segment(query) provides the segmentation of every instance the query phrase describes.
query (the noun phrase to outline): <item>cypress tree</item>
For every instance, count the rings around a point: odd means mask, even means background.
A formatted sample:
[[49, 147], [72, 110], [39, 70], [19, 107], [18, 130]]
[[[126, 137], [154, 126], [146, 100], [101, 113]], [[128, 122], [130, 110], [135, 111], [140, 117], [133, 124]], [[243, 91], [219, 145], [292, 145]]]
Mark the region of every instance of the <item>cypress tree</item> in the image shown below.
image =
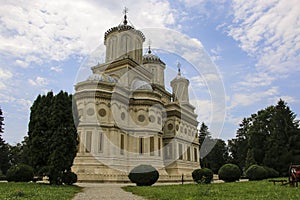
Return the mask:
[[62, 184], [62, 179], [63, 173], [70, 170], [76, 153], [77, 145], [77, 134], [73, 119], [72, 108], [72, 96], [65, 92], [62, 91], [55, 96], [50, 92], [45, 96], [39, 95], [31, 108], [31, 111], [27, 145], [31, 163], [37, 173], [41, 175], [48, 175], [51, 184]]
[[8, 156], [9, 154], [9, 150], [8, 145], [2, 137], [2, 135], [4, 128], [3, 129], [4, 123], [4, 119], [1, 107], [0, 110], [0, 175], [2, 171], [3, 174], [7, 174], [6, 173], [9, 167], [9, 160]]

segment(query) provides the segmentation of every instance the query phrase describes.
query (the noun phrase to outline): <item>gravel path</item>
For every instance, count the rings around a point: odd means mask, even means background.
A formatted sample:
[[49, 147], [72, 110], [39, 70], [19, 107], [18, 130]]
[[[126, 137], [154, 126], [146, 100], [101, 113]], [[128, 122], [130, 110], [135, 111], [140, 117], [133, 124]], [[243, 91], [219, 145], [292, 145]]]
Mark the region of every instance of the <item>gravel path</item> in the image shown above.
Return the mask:
[[116, 184], [96, 183], [78, 183], [77, 185], [84, 188], [82, 192], [78, 193], [73, 199], [74, 200], [144, 200], [144, 198], [131, 194], [133, 193], [126, 192], [122, 189], [120, 188], [131, 184]]

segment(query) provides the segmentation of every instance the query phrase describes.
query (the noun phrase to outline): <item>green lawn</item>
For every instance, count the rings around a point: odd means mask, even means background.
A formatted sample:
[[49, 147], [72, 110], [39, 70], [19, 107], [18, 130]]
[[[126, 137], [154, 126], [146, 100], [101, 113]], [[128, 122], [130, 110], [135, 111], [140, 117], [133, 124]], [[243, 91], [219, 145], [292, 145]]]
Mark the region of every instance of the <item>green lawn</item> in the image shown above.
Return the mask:
[[132, 186], [124, 187], [124, 190], [144, 197], [151, 200], [194, 200], [198, 199], [205, 200], [210, 200], [214, 199], [219, 200], [225, 199], [236, 200], [253, 200], [263, 200], [261, 199], [272, 200], [278, 199], [287, 200], [296, 200], [300, 199], [300, 188], [294, 188], [287, 185], [283, 186], [278, 183], [274, 185], [266, 180], [262, 181], [239, 182], [233, 183], [224, 183], [204, 185], [203, 184], [167, 185], [163, 185], [147, 187], [136, 187]]
[[10, 183], [0, 182], [0, 200], [18, 199], [43, 200], [53, 200], [51, 199], [58, 200], [71, 200], [74, 196], [75, 194], [81, 190], [82, 189], [76, 186], [54, 186], [46, 184], [28, 183]]

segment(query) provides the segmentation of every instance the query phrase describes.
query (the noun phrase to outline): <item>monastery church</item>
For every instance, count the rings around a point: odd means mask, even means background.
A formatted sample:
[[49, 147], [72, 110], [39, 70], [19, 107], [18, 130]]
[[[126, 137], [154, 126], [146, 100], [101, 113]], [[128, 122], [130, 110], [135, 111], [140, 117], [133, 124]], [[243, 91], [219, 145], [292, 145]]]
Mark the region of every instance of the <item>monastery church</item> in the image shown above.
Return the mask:
[[74, 160], [72, 169], [78, 176], [78, 181], [85, 182], [129, 182], [128, 173], [135, 167], [141, 164], [150, 164], [159, 171], [160, 176], [158, 181], [180, 181], [183, 174], [186, 179], [191, 179], [192, 171], [200, 167], [199, 158], [199, 143], [197, 133], [197, 116], [194, 112], [195, 107], [190, 104], [188, 91], [189, 80], [182, 76], [179, 65], [177, 76], [170, 82], [172, 93], [165, 89], [164, 75], [166, 64], [156, 55], [152, 52], [151, 47], [143, 56], [143, 44], [146, 38], [142, 32], [134, 28], [134, 26], [128, 23], [126, 8], [124, 18], [121, 23], [105, 32], [104, 39], [106, 50], [105, 63], [91, 66], [92, 74], [86, 80], [76, 84], [74, 97], [79, 117], [79, 123], [77, 129], [79, 137], [79, 143], [78, 152]]

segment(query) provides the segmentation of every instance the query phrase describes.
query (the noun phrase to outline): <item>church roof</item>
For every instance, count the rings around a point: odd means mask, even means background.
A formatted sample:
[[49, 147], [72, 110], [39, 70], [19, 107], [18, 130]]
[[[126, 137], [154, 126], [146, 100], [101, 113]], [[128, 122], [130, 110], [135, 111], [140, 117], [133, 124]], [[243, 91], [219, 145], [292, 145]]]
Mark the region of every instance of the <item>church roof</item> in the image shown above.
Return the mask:
[[95, 81], [99, 82], [100, 81], [104, 82], [115, 83], [117, 82], [116, 79], [115, 79], [112, 77], [106, 74], [94, 74], [90, 75], [87, 79], [87, 81]]
[[165, 63], [156, 55], [152, 54], [152, 52], [150, 48], [150, 47], [149, 45], [148, 53], [144, 55], [143, 56], [143, 63], [161, 63], [165, 65]]
[[122, 23], [115, 27], [111, 28], [107, 31], [105, 33], [104, 40], [106, 40], [109, 35], [114, 32], [131, 31], [135, 32], [135, 33], [140, 35], [143, 40], [143, 42], [145, 41], [145, 37], [143, 33], [141, 31], [137, 30], [132, 26], [134, 25], [128, 25], [127, 14], [128, 10], [129, 9], [125, 8], [124, 13], [124, 19]]
[[183, 75], [182, 77], [181, 70], [181, 65], [178, 61], [177, 69], [178, 67], [178, 71], [177, 76], [171, 81], [180, 80], [187, 80], [188, 81], [188, 79], [186, 79]]

